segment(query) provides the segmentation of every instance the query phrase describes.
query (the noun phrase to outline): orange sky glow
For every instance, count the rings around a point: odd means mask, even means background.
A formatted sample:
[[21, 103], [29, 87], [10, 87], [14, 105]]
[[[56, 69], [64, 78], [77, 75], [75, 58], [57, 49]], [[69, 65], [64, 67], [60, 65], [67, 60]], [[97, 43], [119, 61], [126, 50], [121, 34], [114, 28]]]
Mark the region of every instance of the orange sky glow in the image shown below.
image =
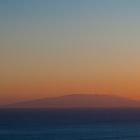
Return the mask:
[[127, 97], [133, 99], [140, 100], [140, 41], [139, 37], [140, 33], [140, 23], [139, 16], [140, 8], [137, 6], [139, 2], [133, 2], [133, 4], [129, 2], [108, 1], [108, 2], [89, 1], [69, 2], [64, 1], [61, 3], [58, 2], [54, 3], [46, 1], [36, 2], [31, 2], [23, 1], [25, 2], [6, 3], [0, 2], [0, 9], [2, 10], [0, 16], [0, 66], [0, 104], [5, 104], [17, 101], [41, 98], [51, 96], [55, 96], [78, 93], [85, 94], [89, 93], [96, 94], [109, 94]]

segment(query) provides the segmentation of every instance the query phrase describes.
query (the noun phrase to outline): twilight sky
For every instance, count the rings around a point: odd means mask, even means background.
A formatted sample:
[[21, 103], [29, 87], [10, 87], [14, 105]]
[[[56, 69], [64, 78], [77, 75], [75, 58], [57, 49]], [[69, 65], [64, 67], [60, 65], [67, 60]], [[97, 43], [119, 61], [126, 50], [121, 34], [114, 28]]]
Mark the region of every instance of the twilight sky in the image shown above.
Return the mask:
[[1, 104], [21, 100], [38, 98], [50, 96], [55, 96], [74, 93], [85, 93], [108, 94], [130, 97], [136, 99], [140, 99], [140, 0], [1, 0], [0, 3], [0, 100]]

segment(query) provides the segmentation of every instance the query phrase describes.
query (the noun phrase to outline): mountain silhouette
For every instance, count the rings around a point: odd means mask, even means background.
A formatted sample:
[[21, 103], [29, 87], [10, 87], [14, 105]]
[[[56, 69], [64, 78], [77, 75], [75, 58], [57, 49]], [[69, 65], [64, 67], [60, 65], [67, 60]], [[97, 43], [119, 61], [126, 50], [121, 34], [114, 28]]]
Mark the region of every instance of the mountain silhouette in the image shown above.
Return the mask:
[[85, 94], [73, 94], [71, 95], [67, 95], [56, 97], [51, 97], [35, 100], [26, 101], [8, 105], [5, 107], [12, 108], [123, 108], [131, 108], [136, 107], [136, 108], [140, 107], [140, 102], [138, 101], [133, 100], [121, 97], [108, 95], [103, 95]]

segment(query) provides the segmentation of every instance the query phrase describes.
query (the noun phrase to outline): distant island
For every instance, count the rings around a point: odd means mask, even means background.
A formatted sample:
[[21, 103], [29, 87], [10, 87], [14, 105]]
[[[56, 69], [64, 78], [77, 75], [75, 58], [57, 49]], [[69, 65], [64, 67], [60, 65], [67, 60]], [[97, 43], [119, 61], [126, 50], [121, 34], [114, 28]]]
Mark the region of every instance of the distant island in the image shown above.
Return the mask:
[[133, 100], [121, 97], [109, 95], [105, 95], [83, 94], [70, 94], [72, 95], [67, 95], [56, 97], [51, 97], [35, 100], [33, 100], [21, 102], [16, 103], [5, 106], [5, 107], [10, 108], [123, 108], [139, 108], [140, 106], [140, 102], [138, 101]]

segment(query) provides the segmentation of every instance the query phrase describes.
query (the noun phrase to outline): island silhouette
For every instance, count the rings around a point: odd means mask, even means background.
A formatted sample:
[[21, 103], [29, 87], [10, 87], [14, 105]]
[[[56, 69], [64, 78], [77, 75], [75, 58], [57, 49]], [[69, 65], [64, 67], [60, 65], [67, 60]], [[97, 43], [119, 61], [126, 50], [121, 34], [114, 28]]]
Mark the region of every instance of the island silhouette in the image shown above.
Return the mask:
[[140, 108], [140, 101], [133, 100], [126, 98], [117, 96], [109, 95], [88, 94], [87, 94], [70, 94], [72, 95], [67, 95], [55, 97], [50, 97], [39, 99], [27, 101], [13, 103], [13, 104], [6, 105], [5, 107], [10, 108]]

